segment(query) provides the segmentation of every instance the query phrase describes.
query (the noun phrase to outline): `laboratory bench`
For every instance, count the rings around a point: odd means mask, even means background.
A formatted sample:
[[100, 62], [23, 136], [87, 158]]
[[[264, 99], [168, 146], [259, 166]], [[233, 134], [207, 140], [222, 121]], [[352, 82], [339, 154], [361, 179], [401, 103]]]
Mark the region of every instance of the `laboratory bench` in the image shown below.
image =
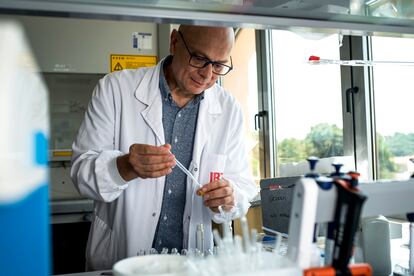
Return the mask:
[[[85, 262], [85, 251], [90, 225], [90, 218], [93, 208], [93, 202], [86, 200], [73, 201], [71, 202], [55, 202], [51, 204], [52, 216], [53, 250], [53, 275], [78, 276], [87, 276], [110, 275], [108, 270], [89, 272], [84, 272]], [[390, 221], [392, 268], [394, 271], [399, 268], [395, 265], [401, 265], [407, 268], [408, 260], [408, 250], [407, 246], [408, 240], [408, 223], [404, 221], [396, 219], [391, 219]], [[256, 228], [261, 233], [263, 224], [261, 199], [260, 196], [252, 201], [247, 216], [248, 224], [250, 229]], [[239, 220], [234, 220], [234, 235], [242, 235], [241, 226]], [[285, 253], [287, 249], [287, 241], [286, 243]]]
[[[94, 272], [82, 272], [85, 268], [85, 251], [91, 222], [90, 218], [92, 213], [93, 205], [93, 201], [83, 200], [74, 200], [72, 201], [51, 202], [52, 220], [51, 218], [52, 241], [53, 265], [53, 275], [60, 275], [87, 276], [98, 275], [102, 275], [98, 273], [106, 271]], [[262, 220], [260, 200], [252, 203], [247, 215], [250, 228], [256, 228], [260, 233], [262, 225]], [[241, 228], [238, 220], [234, 222], [234, 233], [241, 236]]]
[[[407, 245], [408, 231], [408, 224], [403, 225], [403, 236], [399, 239], [395, 239], [391, 240], [392, 264], [393, 275], [401, 275], [397, 273], [401, 271], [401, 267], [408, 267], [408, 256], [409, 254]], [[65, 274], [54, 274], [57, 276], [94, 276], [113, 275], [111, 270], [100, 270], [98, 271], [88, 272], [84, 272]], [[286, 255], [286, 250], [285, 250], [282, 255]], [[283, 243], [287, 244], [287, 239]]]

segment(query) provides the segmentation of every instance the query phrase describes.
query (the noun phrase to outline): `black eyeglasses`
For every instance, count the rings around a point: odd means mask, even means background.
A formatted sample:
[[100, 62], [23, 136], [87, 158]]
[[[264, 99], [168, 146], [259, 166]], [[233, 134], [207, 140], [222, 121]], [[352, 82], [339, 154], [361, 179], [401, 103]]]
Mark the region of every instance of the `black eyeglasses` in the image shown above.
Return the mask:
[[185, 46], [190, 56], [189, 63], [190, 66], [197, 68], [203, 68], [209, 65], [210, 64], [212, 64], [212, 70], [214, 74], [221, 75], [225, 75], [230, 72], [233, 68], [232, 59], [230, 55], [230, 66], [219, 62], [213, 61], [205, 57], [196, 55], [191, 52], [188, 47], [181, 32], [182, 31], [178, 31]]

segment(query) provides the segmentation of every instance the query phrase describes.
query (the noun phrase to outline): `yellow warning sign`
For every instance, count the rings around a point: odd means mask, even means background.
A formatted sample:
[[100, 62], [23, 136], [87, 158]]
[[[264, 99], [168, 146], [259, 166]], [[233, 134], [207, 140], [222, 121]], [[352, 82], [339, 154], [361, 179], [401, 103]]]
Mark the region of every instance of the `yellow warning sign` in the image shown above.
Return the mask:
[[123, 70], [121, 69], [123, 69], [122, 65], [118, 62], [114, 67], [113, 71]]
[[156, 65], [157, 61], [157, 57], [155, 56], [130, 55], [118, 55], [112, 54], [110, 58], [110, 71], [112, 72], [121, 70], [126, 69], [136, 69], [142, 67], [147, 67]]
[[72, 151], [68, 151], [62, 150], [60, 151], [53, 151], [53, 157], [67, 157], [72, 156]]

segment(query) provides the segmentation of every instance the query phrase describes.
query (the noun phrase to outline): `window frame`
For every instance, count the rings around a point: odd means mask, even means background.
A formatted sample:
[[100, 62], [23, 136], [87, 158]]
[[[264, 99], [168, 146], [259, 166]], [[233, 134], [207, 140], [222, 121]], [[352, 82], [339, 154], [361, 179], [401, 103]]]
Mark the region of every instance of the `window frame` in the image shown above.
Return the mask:
[[[375, 130], [373, 98], [372, 87], [372, 70], [368, 67], [363, 67], [341, 66], [341, 73], [342, 114], [343, 122], [344, 155], [350, 155], [354, 156], [356, 170], [361, 173], [361, 179], [368, 181], [376, 179], [377, 175], [375, 152]], [[259, 116], [259, 120], [262, 120], [259, 130], [259, 137], [261, 145], [261, 164], [262, 174], [266, 177], [278, 177], [277, 151], [276, 130], [275, 121], [273, 117], [275, 113], [274, 100], [274, 86], [272, 62], [273, 58], [272, 51], [272, 30], [256, 30], [256, 42], [258, 69], [258, 80], [259, 112], [263, 112], [264, 116]], [[363, 36], [343, 36], [340, 51], [340, 57], [342, 60], [359, 59], [366, 59], [370, 58], [370, 38]], [[359, 91], [349, 95], [351, 109], [348, 113], [346, 109], [347, 101], [347, 90], [353, 87], [358, 87]]]

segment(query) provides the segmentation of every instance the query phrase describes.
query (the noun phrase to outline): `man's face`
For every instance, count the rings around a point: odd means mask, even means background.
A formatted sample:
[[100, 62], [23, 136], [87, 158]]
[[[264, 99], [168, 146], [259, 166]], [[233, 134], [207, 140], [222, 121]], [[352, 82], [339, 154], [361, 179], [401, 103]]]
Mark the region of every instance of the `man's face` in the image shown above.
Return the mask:
[[174, 57], [172, 63], [172, 73], [176, 84], [181, 91], [187, 94], [196, 95], [213, 86], [219, 76], [213, 72], [213, 65], [209, 64], [203, 68], [195, 68], [189, 64], [191, 55], [199, 57], [208, 60], [230, 65], [230, 53], [233, 43], [232, 37], [225, 30], [218, 28], [198, 27], [194, 27], [189, 29], [184, 29], [181, 33], [174, 31], [172, 35], [171, 46], [171, 52]]

